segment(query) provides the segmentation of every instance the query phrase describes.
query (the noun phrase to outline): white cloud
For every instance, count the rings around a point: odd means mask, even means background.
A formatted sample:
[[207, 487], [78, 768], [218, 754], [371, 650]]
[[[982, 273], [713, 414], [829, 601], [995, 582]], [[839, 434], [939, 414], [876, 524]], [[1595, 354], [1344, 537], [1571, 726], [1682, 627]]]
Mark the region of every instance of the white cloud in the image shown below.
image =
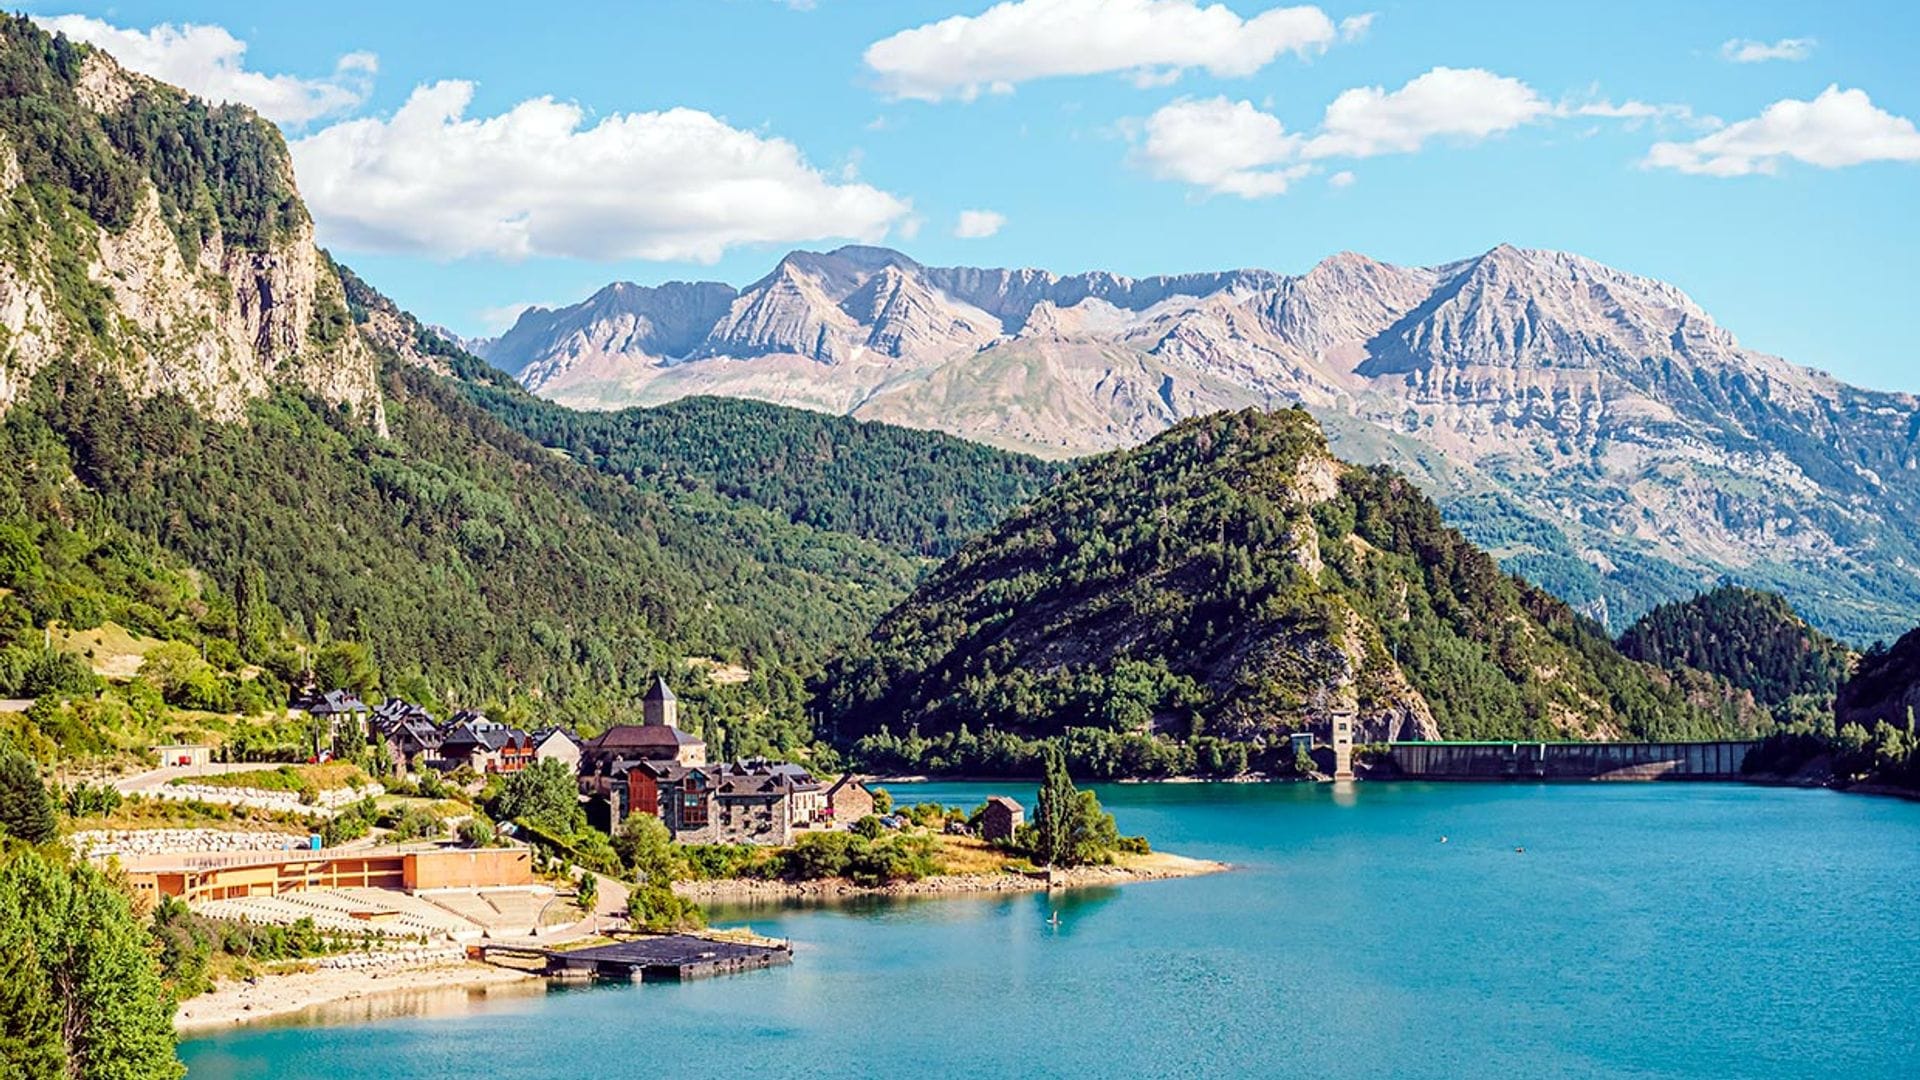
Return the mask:
[[1302, 147], [1305, 157], [1360, 157], [1416, 151], [1428, 139], [1451, 136], [1471, 140], [1488, 137], [1549, 116], [1554, 110], [1525, 83], [1481, 69], [1435, 67], [1392, 92], [1377, 86], [1345, 90], [1328, 106], [1319, 133]]
[[1624, 120], [1631, 129], [1649, 121], [1671, 121], [1681, 123], [1693, 123], [1696, 119], [1692, 108], [1684, 104], [1660, 104], [1632, 100], [1616, 103], [1606, 99], [1595, 99], [1583, 102], [1564, 102], [1553, 111], [1556, 117], [1583, 117]]
[[953, 233], [956, 237], [966, 239], [991, 237], [999, 232], [1006, 222], [1005, 215], [995, 211], [969, 209], [960, 211]]
[[[1318, 6], [1274, 8], [1245, 19], [1220, 3], [1202, 8], [1196, 0], [1006, 0], [975, 16], [956, 16], [900, 32], [870, 45], [863, 57], [885, 91], [899, 97], [933, 101], [954, 97], [971, 100], [983, 92], [1010, 92], [1017, 83], [1047, 77], [1129, 72], [1141, 85], [1164, 85], [1191, 69], [1201, 69], [1216, 77], [1250, 76], [1286, 51], [1301, 55], [1325, 50], [1341, 32]], [[1354, 33], [1365, 31], [1366, 21], [1348, 20]]]
[[808, 164], [793, 143], [735, 128], [707, 113], [691, 109], [609, 115], [587, 128], [581, 107], [545, 98], [524, 101], [496, 117], [465, 118], [474, 88], [469, 82], [445, 81], [418, 88], [390, 119], [357, 119], [336, 124], [292, 144], [297, 175], [325, 242], [363, 251], [419, 252], [448, 258], [474, 255], [713, 261], [732, 245], [846, 238], [877, 242], [911, 210], [910, 202], [865, 184], [833, 181]]
[[[1122, 124], [1122, 130], [1135, 145], [1131, 161], [1159, 178], [1186, 182], [1210, 192], [1256, 198], [1281, 194], [1322, 160], [1414, 152], [1434, 138], [1476, 141], [1532, 123], [1575, 117], [1621, 120], [1631, 127], [1651, 121], [1693, 121], [1693, 113], [1686, 106], [1596, 99], [1551, 105], [1524, 82], [1483, 70], [1436, 67], [1391, 92], [1379, 86], [1348, 89], [1327, 106], [1319, 129], [1306, 135], [1287, 132], [1279, 119], [1248, 101], [1181, 99], [1158, 110], [1144, 121]], [[1351, 171], [1340, 170], [1327, 179], [1334, 188], [1350, 186], [1356, 178]]]
[[1808, 59], [1817, 43], [1814, 38], [1787, 38], [1770, 43], [1754, 40], [1736, 38], [1727, 41], [1721, 45], [1721, 54], [1724, 59], [1736, 63], [1754, 63], [1779, 60], [1798, 61]]
[[1180, 100], [1159, 109], [1144, 122], [1143, 141], [1134, 154], [1135, 162], [1159, 178], [1185, 182], [1213, 192], [1253, 199], [1281, 194], [1311, 168], [1296, 162], [1302, 139], [1285, 131], [1281, 121], [1244, 100], [1238, 102], [1218, 97], [1204, 100]]
[[1734, 123], [1690, 142], [1657, 142], [1642, 163], [1649, 168], [1671, 168], [1682, 172], [1725, 177], [1776, 172], [1783, 158], [1827, 168], [1837, 168], [1877, 161], [1920, 161], [1920, 134], [1912, 121], [1875, 107], [1864, 90], [1829, 87], [1811, 101], [1784, 99], [1767, 106], [1758, 117]]
[[1338, 27], [1341, 40], [1349, 42], [1357, 40], [1367, 33], [1376, 17], [1376, 13], [1365, 13], [1343, 18]]
[[126, 68], [183, 88], [213, 102], [246, 104], [277, 123], [297, 126], [313, 120], [352, 111], [368, 98], [378, 60], [372, 53], [354, 52], [340, 57], [331, 76], [317, 78], [265, 74], [245, 69], [246, 44], [218, 25], [162, 24], [148, 30], [124, 29], [81, 14], [34, 18], [43, 28], [104, 49]]

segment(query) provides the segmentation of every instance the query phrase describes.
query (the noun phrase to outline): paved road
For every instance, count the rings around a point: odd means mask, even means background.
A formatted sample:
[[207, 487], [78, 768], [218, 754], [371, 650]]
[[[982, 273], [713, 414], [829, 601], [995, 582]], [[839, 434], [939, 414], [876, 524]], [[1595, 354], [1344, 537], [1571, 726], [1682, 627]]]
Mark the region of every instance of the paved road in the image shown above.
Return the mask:
[[123, 795], [150, 791], [165, 786], [175, 779], [220, 775], [230, 773], [278, 769], [281, 763], [244, 762], [240, 763], [211, 763], [200, 766], [169, 766], [115, 779], [113, 784]]

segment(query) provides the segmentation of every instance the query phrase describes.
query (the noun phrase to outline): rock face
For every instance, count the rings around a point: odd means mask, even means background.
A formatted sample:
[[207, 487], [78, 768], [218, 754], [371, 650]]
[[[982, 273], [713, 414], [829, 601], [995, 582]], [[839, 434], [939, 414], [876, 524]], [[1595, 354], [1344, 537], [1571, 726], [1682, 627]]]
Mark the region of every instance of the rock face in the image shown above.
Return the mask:
[[25, 20], [10, 19], [0, 35], [0, 50], [79, 60], [74, 64], [23, 61], [25, 97], [75, 130], [93, 158], [82, 171], [39, 144], [49, 136], [43, 128], [0, 126], [0, 212], [13, 239], [0, 256], [0, 409], [18, 399], [40, 369], [56, 354], [87, 360], [117, 375], [139, 396], [174, 392], [217, 419], [240, 419], [251, 401], [281, 386], [297, 387], [384, 425], [374, 359], [351, 326], [341, 283], [327, 258], [314, 246], [312, 224], [298, 198], [284, 144], [270, 124], [242, 108], [205, 106], [172, 87], [123, 70], [106, 53], [45, 36]]
[[1257, 270], [1149, 278], [923, 266], [892, 250], [861, 247], [794, 255], [720, 307], [726, 285], [631, 288], [649, 320], [664, 320], [668, 293], [708, 289], [719, 312], [703, 334], [687, 319], [670, 335], [633, 335], [595, 315], [607, 292], [571, 309], [532, 312], [484, 353], [546, 397], [591, 408], [656, 403], [698, 393], [741, 396], [942, 430], [1005, 447], [1067, 457], [1137, 444], [1184, 418], [1226, 408], [1304, 404], [1321, 418], [1338, 453], [1357, 462], [1393, 464], [1419, 479], [1471, 536], [1591, 614], [1616, 625], [1724, 575], [1785, 593], [1824, 630], [1861, 641], [1898, 632], [1920, 606], [1920, 546], [1896, 522], [1920, 519], [1920, 402], [1911, 395], [1864, 390], [1743, 347], [1679, 289], [1571, 254], [1500, 246], [1472, 260], [1410, 269], [1343, 252], [1295, 277]]

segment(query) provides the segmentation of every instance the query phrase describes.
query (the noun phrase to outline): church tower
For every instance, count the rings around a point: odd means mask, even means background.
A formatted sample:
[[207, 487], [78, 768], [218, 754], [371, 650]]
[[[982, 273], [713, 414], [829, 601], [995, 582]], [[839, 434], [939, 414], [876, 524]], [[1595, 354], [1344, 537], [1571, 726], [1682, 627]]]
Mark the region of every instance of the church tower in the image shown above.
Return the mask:
[[677, 700], [662, 678], [656, 678], [655, 683], [643, 699], [643, 723], [648, 726], [677, 727]]

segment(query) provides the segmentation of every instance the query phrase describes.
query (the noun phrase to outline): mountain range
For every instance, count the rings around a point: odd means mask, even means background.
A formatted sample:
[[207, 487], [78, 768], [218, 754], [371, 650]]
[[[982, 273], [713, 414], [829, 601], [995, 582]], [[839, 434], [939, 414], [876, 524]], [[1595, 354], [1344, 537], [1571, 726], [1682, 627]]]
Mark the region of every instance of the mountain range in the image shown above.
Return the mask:
[[1224, 409], [1305, 405], [1344, 459], [1393, 465], [1416, 479], [1472, 539], [1604, 623], [1623, 626], [1649, 608], [1722, 578], [1782, 592], [1823, 629], [1856, 642], [1898, 636], [1920, 608], [1920, 547], [1903, 523], [1920, 519], [1920, 399], [1860, 388], [1743, 346], [1678, 288], [1570, 254], [1502, 246], [1472, 258], [1433, 267], [1402, 267], [1343, 252], [1296, 276], [1255, 269], [1159, 277], [930, 266], [875, 246], [790, 254], [744, 290], [720, 283], [612, 284], [574, 307], [529, 310], [501, 337], [466, 344], [542, 396], [583, 408], [655, 404], [699, 393], [738, 396], [948, 432], [998, 446], [1063, 458], [1136, 445], [1182, 419]]

